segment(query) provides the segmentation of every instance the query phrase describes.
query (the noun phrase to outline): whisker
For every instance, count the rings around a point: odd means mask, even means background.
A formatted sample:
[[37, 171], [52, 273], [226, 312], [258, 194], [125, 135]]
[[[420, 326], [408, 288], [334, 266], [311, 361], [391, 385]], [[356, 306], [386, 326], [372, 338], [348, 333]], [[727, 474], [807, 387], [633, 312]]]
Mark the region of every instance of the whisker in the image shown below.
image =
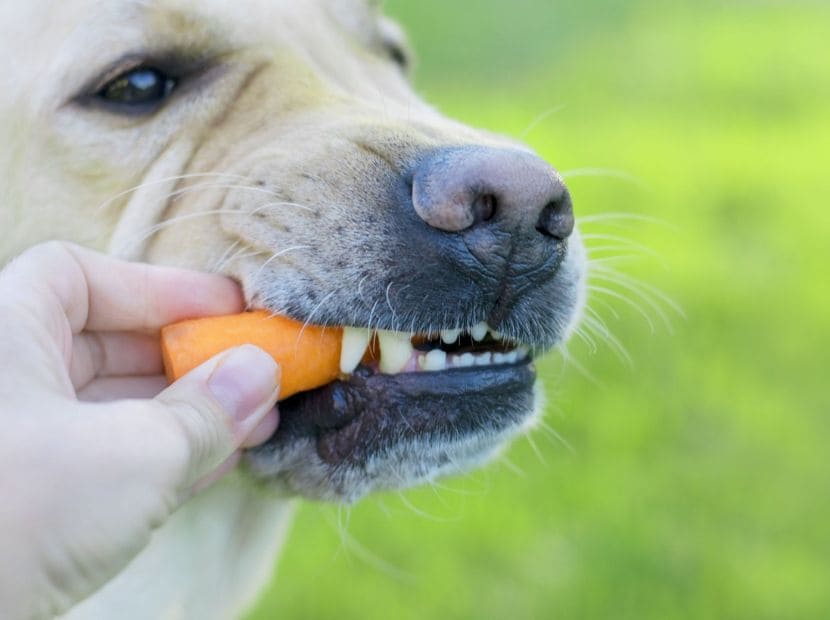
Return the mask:
[[550, 467], [549, 462], [545, 458], [541, 450], [540, 450], [533, 437], [530, 433], [526, 433], [524, 437], [539, 460], [544, 467]]
[[312, 310], [309, 314], [304, 321], [303, 325], [297, 337], [297, 343], [301, 339], [306, 328], [312, 325], [312, 320], [314, 316], [319, 310], [323, 308], [326, 302], [333, 296], [338, 292], [334, 290], [326, 295]]
[[310, 206], [288, 201], [279, 201], [264, 204], [251, 211], [250, 214], [254, 215], [266, 209], [273, 209], [279, 207], [295, 207], [310, 212], [314, 212], [314, 209]]
[[500, 464], [516, 475], [522, 478], [526, 478], [527, 476], [526, 472], [513, 462], [510, 458], [505, 455], [502, 455], [498, 462]]
[[[586, 246], [586, 253], [592, 263], [598, 259], [595, 258], [597, 254], [609, 252], [634, 252], [634, 256], [638, 258], [642, 257], [644, 253], [636, 253], [636, 249], [634, 249], [629, 245], [618, 245], [611, 244], [605, 245]], [[660, 263], [659, 256], [652, 252], [645, 253]], [[609, 258], [604, 256], [601, 258]]]
[[628, 182], [644, 190], [648, 190], [648, 186], [644, 182], [633, 175], [623, 171], [612, 169], [588, 167], [569, 170], [560, 172], [561, 177], [566, 180], [581, 177], [600, 177], [617, 179]]
[[662, 302], [680, 318], [687, 319], [681, 307], [670, 297], [658, 289], [636, 278], [629, 276], [609, 267], [599, 265], [594, 267], [591, 273], [591, 278], [615, 284], [635, 294], [661, 314], [671, 332], [672, 327], [667, 315], [663, 311], [658, 302]]
[[679, 230], [678, 227], [666, 220], [646, 215], [622, 212], [609, 212], [604, 213], [581, 216], [577, 218], [577, 222], [581, 225], [599, 223], [605, 224], [610, 222], [613, 225], [619, 226], [633, 222], [638, 222], [652, 224], [662, 226], [674, 230]]
[[112, 196], [96, 207], [95, 213], [98, 213], [109, 206], [114, 202], [121, 198], [145, 188], [181, 180], [185, 180], [195, 178], [216, 177], [227, 178], [234, 178], [240, 180], [251, 180], [247, 177], [234, 174], [215, 172], [217, 173], [192, 173], [180, 175], [175, 175], [148, 181], [122, 191]]
[[417, 507], [407, 498], [405, 493], [401, 492], [398, 492], [399, 500], [412, 512], [422, 518], [438, 523], [448, 523], [460, 521], [460, 517], [451, 518], [447, 517], [440, 517], [427, 512]]
[[598, 315], [592, 314], [593, 310], [589, 308], [586, 308], [587, 315], [583, 318], [586, 327], [602, 338], [608, 343], [609, 347], [626, 366], [633, 368], [633, 361], [627, 350], [617, 337], [611, 332]]
[[219, 267], [224, 267], [226, 258], [240, 245], [240, 240], [236, 240], [226, 248], [222, 255], [214, 262], [214, 267], [210, 270], [214, 273], [220, 271]]
[[408, 583], [415, 583], [417, 580], [415, 576], [390, 563], [374, 552], [369, 549], [361, 543], [344, 528], [338, 526], [337, 530], [340, 535], [342, 547], [361, 561], [381, 572], [398, 580]]
[[557, 350], [562, 357], [565, 366], [572, 366], [581, 375], [593, 385], [600, 388], [604, 387], [604, 384], [573, 356], [568, 348], [567, 343], [559, 344]]
[[[584, 241], [598, 240], [603, 241], [609, 241], [618, 244], [624, 248], [635, 249], [642, 253], [647, 254], [655, 258], [659, 256], [653, 249], [624, 237], [618, 235], [598, 233], [590, 233], [581, 235]], [[591, 249], [590, 245], [586, 245], [589, 252]]]
[[193, 213], [191, 213], [175, 217], [154, 225], [148, 228], [143, 231], [139, 231], [137, 238], [124, 245], [125, 248], [131, 248], [145, 241], [160, 231], [185, 221], [202, 217], [225, 214], [238, 215], [246, 215], [238, 210], [221, 209], [217, 209]]
[[558, 444], [567, 449], [572, 454], [576, 456], [577, 452], [573, 446], [557, 431], [548, 423], [543, 420], [539, 420], [539, 429]]
[[[640, 305], [624, 295], [610, 288], [589, 284], [587, 287], [589, 290], [610, 296], [627, 304], [637, 311], [646, 321], [652, 334], [656, 332], [654, 323], [651, 318]], [[615, 318], [620, 318], [618, 314], [614, 313]]]
[[209, 183], [204, 183], [178, 189], [168, 194], [168, 198], [174, 198], [197, 191], [204, 191], [216, 189], [233, 190], [241, 190], [264, 194], [276, 198], [281, 198], [280, 194], [273, 191], [260, 187], [237, 184]]
[[518, 138], [521, 140], [525, 140], [530, 133], [539, 125], [555, 114], [563, 110], [567, 107], [566, 104], [559, 104], [548, 109], [537, 115], [519, 135]]
[[638, 298], [644, 302], [655, 312], [671, 335], [673, 332], [673, 327], [667, 314], [660, 305], [657, 300], [646, 291], [631, 283], [619, 279], [615, 277], [604, 275], [596, 272], [591, 275], [592, 279], [601, 281], [618, 286], [632, 293]]
[[308, 245], [298, 245], [289, 247], [274, 253], [261, 265], [252, 279], [253, 282], [257, 282], [264, 269], [274, 260], [292, 251], [306, 249], [313, 249], [313, 247]]
[[[605, 256], [598, 258], [589, 258], [587, 262], [590, 271], [592, 265], [599, 264], [612, 263], [638, 259], [642, 256], [638, 254], [618, 254], [620, 255], [609, 256]], [[592, 250], [602, 249], [602, 246], [593, 247]]]
[[218, 271], [219, 273], [224, 272], [225, 268], [229, 265], [234, 261], [241, 260], [254, 257], [266, 253], [261, 250], [252, 250], [246, 252], [246, 248], [241, 248], [227, 259]]
[[393, 318], [393, 322], [397, 325], [398, 320], [396, 312], [392, 304], [390, 297], [390, 291], [393, 285], [393, 281], [390, 281], [386, 288], [385, 296], [387, 304], [392, 314]]
[[576, 337], [583, 341], [589, 348], [589, 353], [592, 355], [597, 353], [598, 349], [596, 342], [585, 330], [581, 325], [575, 329], [573, 333]]

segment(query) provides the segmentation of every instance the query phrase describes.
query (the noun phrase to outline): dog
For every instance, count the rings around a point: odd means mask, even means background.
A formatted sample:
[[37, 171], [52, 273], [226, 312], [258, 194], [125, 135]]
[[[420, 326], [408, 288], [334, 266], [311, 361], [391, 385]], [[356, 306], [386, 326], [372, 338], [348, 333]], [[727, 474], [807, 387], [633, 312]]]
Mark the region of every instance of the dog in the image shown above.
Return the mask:
[[[568, 192], [559, 174], [523, 144], [445, 118], [415, 95], [408, 79], [409, 52], [403, 33], [372, 0], [7, 0], [0, 5], [0, 49], [9, 61], [0, 76], [0, 261], [44, 239], [66, 239], [124, 258], [225, 273], [241, 282], [249, 305], [311, 323], [345, 327], [340, 380], [280, 403], [281, 425], [267, 444], [247, 453], [242, 468], [191, 501], [156, 533], [149, 547], [119, 576], [68, 613], [67, 618], [234, 618], [249, 606], [268, 577], [287, 528], [294, 498], [351, 502], [375, 490], [407, 487], [477, 466], [492, 458], [508, 441], [532, 427], [540, 412], [532, 358], [564, 341], [576, 326], [585, 297], [585, 258]], [[366, 349], [379, 348], [380, 363], [366, 362]]]

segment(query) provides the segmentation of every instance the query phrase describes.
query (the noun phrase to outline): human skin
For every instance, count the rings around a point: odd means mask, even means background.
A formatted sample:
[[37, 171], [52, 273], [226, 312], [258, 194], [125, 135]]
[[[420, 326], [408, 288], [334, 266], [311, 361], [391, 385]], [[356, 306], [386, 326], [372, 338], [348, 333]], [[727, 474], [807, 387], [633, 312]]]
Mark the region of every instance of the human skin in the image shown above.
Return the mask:
[[0, 272], [0, 472], [0, 618], [40, 618], [67, 610], [118, 574], [149, 542], [152, 535], [184, 501], [234, 467], [241, 449], [259, 444], [272, 434], [279, 420], [275, 407], [280, 368], [257, 347], [245, 346], [221, 353], [168, 387], [164, 381], [157, 332], [161, 326], [185, 318], [238, 312], [244, 308], [241, 293], [232, 280], [219, 276], [119, 261], [73, 245], [52, 242], [29, 249]]

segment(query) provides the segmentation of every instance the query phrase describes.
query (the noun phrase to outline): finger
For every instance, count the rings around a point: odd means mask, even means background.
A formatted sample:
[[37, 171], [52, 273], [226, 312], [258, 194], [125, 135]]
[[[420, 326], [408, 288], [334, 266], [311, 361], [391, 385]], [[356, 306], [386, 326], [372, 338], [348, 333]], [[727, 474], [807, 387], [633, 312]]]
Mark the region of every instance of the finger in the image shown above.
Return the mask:
[[231, 456], [274, 407], [278, 393], [279, 368], [270, 356], [256, 347], [246, 344], [215, 357], [173, 384], [150, 403], [148, 413], [160, 423], [158, 442], [164, 452], [160, 461], [167, 463], [165, 482], [169, 490], [182, 500], [188, 496], [192, 486]]
[[73, 384], [76, 389], [82, 388], [97, 377], [158, 375], [163, 373], [163, 365], [158, 335], [129, 332], [84, 332], [74, 337], [69, 372]]
[[242, 311], [244, 304], [238, 285], [231, 280], [222, 276], [166, 267], [124, 262], [74, 245], [61, 242], [49, 242], [30, 249], [11, 264], [0, 281], [0, 289], [24, 290], [37, 297], [31, 307], [48, 307], [56, 301], [68, 320], [74, 334], [84, 329], [106, 331], [157, 329], [164, 325], [189, 317], [224, 314]]
[[253, 448], [266, 442], [274, 433], [278, 427], [279, 417], [277, 409], [271, 409], [247, 436], [243, 441], [241, 445], [242, 448]]
[[241, 451], [235, 452], [223, 462], [218, 467], [194, 484], [192, 488], [192, 494], [196, 494], [212, 485], [231, 471], [239, 464], [241, 457]]
[[135, 377], [104, 377], [94, 379], [77, 392], [78, 400], [85, 402], [107, 402], [126, 399], [151, 399], [157, 397], [168, 385], [167, 379], [162, 375]]

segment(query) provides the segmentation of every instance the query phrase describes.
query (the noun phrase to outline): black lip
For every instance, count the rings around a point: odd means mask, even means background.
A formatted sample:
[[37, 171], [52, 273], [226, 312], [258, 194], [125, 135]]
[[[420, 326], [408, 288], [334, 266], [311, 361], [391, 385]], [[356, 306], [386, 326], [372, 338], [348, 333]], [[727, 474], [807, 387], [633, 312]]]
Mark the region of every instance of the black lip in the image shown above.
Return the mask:
[[530, 361], [518, 364], [391, 375], [379, 374], [360, 368], [347, 380], [340, 380], [313, 391], [299, 394], [280, 403], [280, 427], [262, 449], [271, 450], [299, 439], [315, 439], [318, 456], [330, 465], [361, 465], [369, 458], [411, 440], [439, 439], [453, 440], [487, 430], [498, 431], [521, 423], [532, 412], [535, 370]]

